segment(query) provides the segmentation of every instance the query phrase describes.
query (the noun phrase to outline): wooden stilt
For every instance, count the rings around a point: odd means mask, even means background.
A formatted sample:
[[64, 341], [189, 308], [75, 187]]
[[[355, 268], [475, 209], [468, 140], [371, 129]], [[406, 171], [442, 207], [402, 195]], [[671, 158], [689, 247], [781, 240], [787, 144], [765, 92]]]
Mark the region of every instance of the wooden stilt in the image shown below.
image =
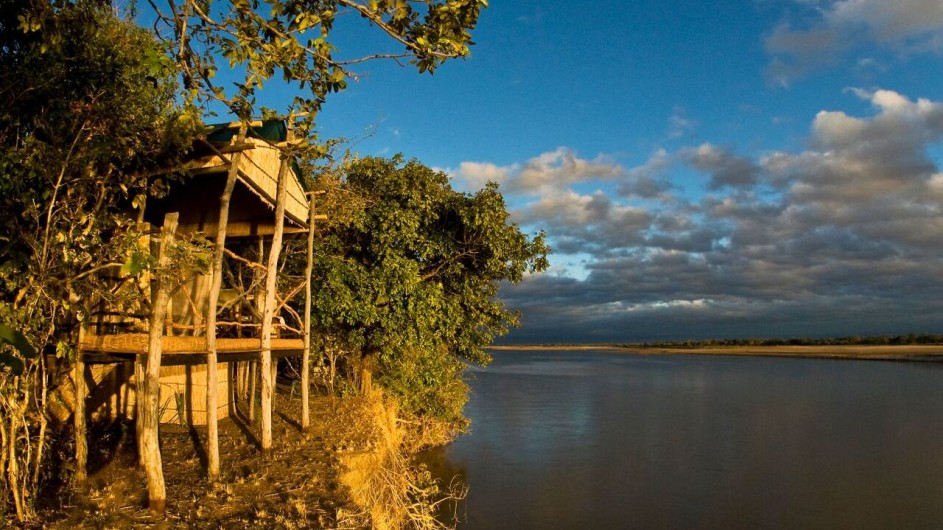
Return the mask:
[[233, 364], [235, 368], [235, 375], [234, 379], [235, 383], [234, 387], [236, 391], [236, 398], [240, 400], [245, 399], [246, 395], [246, 382], [244, 378], [246, 370], [246, 362], [237, 362]]
[[246, 361], [241, 363], [242, 367], [242, 387], [241, 391], [242, 393], [241, 398], [248, 401], [249, 395], [250, 368], [251, 361]]
[[[229, 214], [230, 201], [238, 173], [238, 163], [242, 155], [241, 151], [232, 155], [226, 183], [220, 199], [219, 215], [212, 268], [210, 286], [206, 311], [207, 388], [206, 395], [207, 435], [207, 476], [210, 481], [214, 481], [219, 477], [220, 464], [218, 431], [218, 420], [217, 327], [217, 307], [222, 281], [222, 272], [224, 252]], [[238, 135], [238, 143], [244, 143], [246, 128], [243, 124]]]
[[159, 421], [159, 384], [162, 348], [161, 341], [164, 321], [170, 296], [171, 285], [160, 277], [160, 272], [166, 270], [169, 263], [169, 249], [173, 241], [179, 217], [177, 212], [165, 214], [164, 222], [161, 232], [160, 254], [158, 262], [158, 273], [151, 306], [151, 313], [149, 323], [149, 340], [147, 360], [144, 376], [138, 383], [137, 399], [143, 404], [139, 409], [140, 415], [137, 422], [140, 443], [140, 458], [144, 466], [147, 479], [149, 508], [154, 512], [161, 513], [166, 509], [166, 489], [163, 475], [158, 433]]
[[246, 362], [235, 362], [234, 364], [236, 372], [235, 377], [236, 398], [240, 401], [245, 399], [246, 395], [246, 391], [244, 375], [247, 369]]
[[78, 346], [76, 350], [76, 358], [73, 368], [73, 379], [75, 391], [74, 421], [75, 439], [76, 469], [75, 481], [79, 485], [84, 485], [87, 479], [87, 464], [88, 450], [86, 416], [86, 409], [87, 387], [85, 379], [85, 362], [84, 353], [81, 346], [84, 335], [84, 324], [80, 324]]
[[301, 391], [302, 409], [301, 424], [303, 429], [307, 429], [310, 423], [309, 400], [309, 393], [310, 383], [309, 376], [310, 368], [311, 330], [311, 314], [312, 292], [311, 280], [313, 269], [313, 260], [315, 205], [314, 195], [309, 197], [307, 250], [305, 274], [305, 300], [303, 330], [304, 344], [301, 371]]
[[[140, 426], [143, 408], [145, 404], [144, 400], [139, 398], [143, 395], [141, 391], [145, 376], [146, 354], [136, 354], [134, 361], [134, 380], [135, 404], [134, 411], [136, 448], [138, 448], [138, 466], [142, 469], [146, 468], [142, 451], [143, 443], [141, 438], [143, 430]], [[144, 235], [138, 240], [141, 251], [153, 255], [159, 255], [160, 251], [159, 242], [152, 241], [152, 231], [149, 223], [138, 223], [138, 229]], [[151, 273], [147, 273], [144, 277], [144, 281], [151, 283]], [[154, 293], [152, 289], [151, 302], [154, 302]]]
[[141, 390], [145, 377], [145, 371], [147, 356], [146, 354], [139, 354], [135, 355], [134, 368], [135, 394], [135, 433], [136, 445], [138, 449], [138, 464], [140, 468], [145, 469], [145, 463], [141, 449], [143, 446], [142, 436], [143, 430], [140, 426], [141, 425], [142, 411], [145, 405], [144, 399], [140, 399], [142, 395]]
[[263, 451], [270, 450], [272, 445], [272, 408], [274, 392], [274, 384], [271, 342], [273, 328], [274, 310], [276, 303], [275, 295], [278, 265], [284, 229], [285, 204], [287, 197], [287, 179], [290, 173], [289, 160], [288, 156], [283, 156], [280, 166], [277, 185], [275, 212], [275, 226], [268, 257], [264, 298], [261, 327], [261, 426], [261, 447]]
[[250, 422], [255, 421], [255, 400], [258, 376], [257, 378], [258, 366], [258, 361], [252, 361], [249, 366], [249, 393], [248, 398], [249, 402], [248, 407], [248, 418]]

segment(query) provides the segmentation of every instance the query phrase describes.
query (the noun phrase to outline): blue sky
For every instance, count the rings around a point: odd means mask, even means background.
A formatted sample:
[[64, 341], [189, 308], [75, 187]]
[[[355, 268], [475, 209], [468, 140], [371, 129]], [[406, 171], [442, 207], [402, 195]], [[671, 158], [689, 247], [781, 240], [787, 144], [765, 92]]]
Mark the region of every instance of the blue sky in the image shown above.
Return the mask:
[[[449, 62], [431, 77], [391, 63], [363, 66], [364, 77], [328, 101], [318, 123], [321, 137], [347, 136], [361, 155], [405, 154], [449, 173], [460, 189], [473, 190], [489, 179], [499, 181], [517, 222], [528, 231], [545, 230], [554, 249], [552, 271], [502, 291], [510, 306], [524, 311], [523, 325], [506, 339], [512, 342], [599, 342], [720, 337], [815, 336], [943, 331], [943, 82], [943, 3], [938, 0], [751, 0], [717, 2], [650, 0], [623, 3], [495, 0], [482, 14], [470, 59]], [[384, 45], [376, 36], [354, 28], [338, 46], [352, 55]]]

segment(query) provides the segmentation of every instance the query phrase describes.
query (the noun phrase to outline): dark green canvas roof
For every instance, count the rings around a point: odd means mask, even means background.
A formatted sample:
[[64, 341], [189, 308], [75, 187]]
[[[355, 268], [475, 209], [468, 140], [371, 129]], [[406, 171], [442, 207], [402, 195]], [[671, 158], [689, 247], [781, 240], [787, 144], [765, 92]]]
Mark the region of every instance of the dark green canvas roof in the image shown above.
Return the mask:
[[[247, 136], [272, 142], [284, 142], [287, 138], [287, 127], [284, 120], [275, 119], [262, 122], [261, 126], [253, 127], [249, 127], [247, 131]], [[211, 131], [207, 133], [207, 140], [214, 143], [227, 143], [238, 134], [238, 124], [231, 122], [216, 124], [207, 124]]]

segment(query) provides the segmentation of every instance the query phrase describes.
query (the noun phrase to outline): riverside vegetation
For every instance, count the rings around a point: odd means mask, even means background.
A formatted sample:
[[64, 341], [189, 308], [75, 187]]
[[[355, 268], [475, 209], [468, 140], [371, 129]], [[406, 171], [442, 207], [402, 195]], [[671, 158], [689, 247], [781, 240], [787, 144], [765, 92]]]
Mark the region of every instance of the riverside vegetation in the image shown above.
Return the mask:
[[920, 334], [910, 333], [905, 335], [850, 336], [826, 338], [755, 338], [733, 339], [717, 339], [674, 341], [660, 341], [640, 343], [631, 343], [620, 346], [628, 348], [696, 348], [760, 346], [764, 347], [783, 346], [865, 346], [888, 345], [938, 345], [943, 344], [943, 335], [924, 333]]
[[[138, 524], [205, 526], [242, 522], [273, 527], [335, 526], [356, 510], [351, 501], [396, 497], [409, 517], [361, 518], [357, 525], [435, 524], [429, 516], [435, 489], [395, 451], [443, 442], [466, 426], [460, 411], [468, 395], [461, 376], [464, 361], [488, 363], [485, 347], [517, 321], [497, 297], [497, 285], [547, 268], [543, 235], [526, 236], [511, 222], [496, 185], [468, 195], [451, 190], [447, 176], [402, 157], [383, 159], [338, 156], [339, 140], [319, 140], [315, 120], [330, 94], [342, 91], [367, 60], [395, 59], [430, 73], [446, 60], [467, 55], [483, 0], [420, 1], [290, 0], [241, 1], [171, 0], [164, 9], [148, 2], [119, 15], [109, 3], [92, 0], [0, 0], [0, 307], [0, 508], [6, 525], [127, 526]], [[261, 461], [249, 436], [227, 423], [223, 443], [231, 462], [216, 484], [197, 479], [202, 462], [190, 443], [201, 434], [164, 429], [163, 449], [176, 467], [169, 477], [170, 505], [164, 518], [140, 511], [140, 487], [126, 425], [102, 426], [89, 490], [72, 492], [71, 427], [52, 421], [48, 408], [74, 357], [77, 327], [92, 300], [114, 296], [95, 281], [97, 272], [118, 265], [137, 272], [154, 265], [153, 259], [128, 258], [139, 235], [128, 211], [167, 192], [167, 179], [150, 177], [184, 157], [209, 108], [227, 108], [240, 122], [280, 114], [296, 121], [298, 142], [281, 148], [297, 162], [309, 190], [322, 190], [329, 220], [317, 227], [312, 334], [316, 340], [322, 425], [304, 433], [289, 422], [281, 426], [284, 446]], [[334, 20], [345, 13], [365, 21], [363, 29], [387, 36], [390, 47], [362, 57], [342, 57], [333, 44]], [[340, 454], [369, 452], [391, 439], [381, 474], [366, 474], [361, 482], [375, 484], [367, 493], [347, 490], [340, 477]], [[296, 92], [278, 111], [256, 103], [266, 84], [277, 74]], [[292, 396], [294, 367], [284, 362], [279, 385]], [[132, 18], [140, 7], [149, 28], [139, 27]], [[191, 265], [200, 261], [192, 254], [178, 256]], [[398, 422], [376, 409], [397, 411]], [[286, 269], [304, 267], [288, 261]]]

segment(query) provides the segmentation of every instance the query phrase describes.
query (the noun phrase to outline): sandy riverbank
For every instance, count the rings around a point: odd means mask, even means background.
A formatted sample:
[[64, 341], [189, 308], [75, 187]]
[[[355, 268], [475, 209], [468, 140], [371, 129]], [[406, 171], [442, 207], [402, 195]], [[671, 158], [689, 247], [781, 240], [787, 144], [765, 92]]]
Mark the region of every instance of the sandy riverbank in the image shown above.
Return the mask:
[[943, 345], [938, 344], [928, 345], [862, 345], [806, 346], [732, 346], [676, 348], [602, 345], [560, 345], [544, 346], [538, 345], [516, 346], [501, 346], [489, 348], [498, 351], [580, 350], [607, 350], [650, 355], [671, 354], [723, 355], [793, 357], [865, 359], [872, 360], [900, 360], [943, 361]]

